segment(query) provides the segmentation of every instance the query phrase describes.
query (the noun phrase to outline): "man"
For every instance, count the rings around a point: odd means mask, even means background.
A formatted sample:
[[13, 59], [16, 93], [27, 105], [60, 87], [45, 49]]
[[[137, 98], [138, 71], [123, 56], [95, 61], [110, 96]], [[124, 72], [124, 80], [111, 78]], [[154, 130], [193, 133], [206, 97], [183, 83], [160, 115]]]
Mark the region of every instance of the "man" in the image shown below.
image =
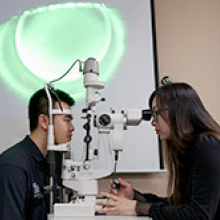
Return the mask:
[[[48, 195], [44, 195], [43, 187], [48, 185], [48, 173], [46, 155], [47, 157], [47, 141], [49, 120], [48, 103], [48, 99], [44, 89], [40, 89], [31, 97], [29, 107], [30, 135], [19, 143], [2, 153], [0, 157], [0, 220], [47, 220], [48, 206], [49, 206]], [[55, 93], [51, 91], [51, 96], [53, 105], [53, 109], [64, 110], [62, 115], [61, 111], [57, 111], [57, 114], [53, 115], [54, 133], [54, 140], [56, 144], [66, 143], [71, 141], [72, 133], [75, 129], [72, 123], [72, 115], [68, 112], [74, 104], [74, 99], [64, 92], [60, 90], [56, 90]]]

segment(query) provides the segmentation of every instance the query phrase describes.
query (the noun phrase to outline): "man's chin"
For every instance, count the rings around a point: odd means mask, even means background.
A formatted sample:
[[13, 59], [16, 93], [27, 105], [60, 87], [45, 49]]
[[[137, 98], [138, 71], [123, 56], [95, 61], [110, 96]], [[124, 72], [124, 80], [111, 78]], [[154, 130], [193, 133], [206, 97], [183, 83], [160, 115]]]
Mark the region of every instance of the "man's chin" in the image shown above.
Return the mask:
[[58, 145], [62, 145], [69, 144], [71, 142], [71, 138], [70, 140], [62, 141], [57, 142], [54, 144]]

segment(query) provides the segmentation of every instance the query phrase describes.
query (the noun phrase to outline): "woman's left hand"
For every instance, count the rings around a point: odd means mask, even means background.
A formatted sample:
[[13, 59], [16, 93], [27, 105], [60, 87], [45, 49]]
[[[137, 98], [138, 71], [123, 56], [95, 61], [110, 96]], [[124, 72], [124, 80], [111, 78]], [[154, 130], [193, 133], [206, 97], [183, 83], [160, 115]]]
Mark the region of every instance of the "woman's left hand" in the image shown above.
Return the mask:
[[110, 194], [105, 192], [101, 193], [102, 196], [108, 199], [108, 200], [97, 201], [96, 204], [101, 206], [103, 207], [97, 210], [100, 213], [104, 213], [107, 215], [119, 215], [136, 216], [135, 208], [136, 204], [136, 201], [134, 200], [130, 200], [125, 198], [121, 198], [115, 195]]

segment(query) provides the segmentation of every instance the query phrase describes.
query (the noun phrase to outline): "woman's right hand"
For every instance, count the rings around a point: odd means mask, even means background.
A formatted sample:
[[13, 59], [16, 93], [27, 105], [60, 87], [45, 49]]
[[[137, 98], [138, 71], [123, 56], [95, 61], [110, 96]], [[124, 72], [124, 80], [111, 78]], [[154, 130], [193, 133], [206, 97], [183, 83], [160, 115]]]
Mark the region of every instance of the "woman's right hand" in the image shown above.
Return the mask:
[[134, 194], [133, 189], [131, 184], [124, 181], [120, 178], [119, 177], [119, 182], [120, 188], [118, 189], [115, 188], [115, 184], [113, 183], [111, 183], [111, 192], [112, 194], [122, 198], [124, 198], [132, 200], [134, 196]]

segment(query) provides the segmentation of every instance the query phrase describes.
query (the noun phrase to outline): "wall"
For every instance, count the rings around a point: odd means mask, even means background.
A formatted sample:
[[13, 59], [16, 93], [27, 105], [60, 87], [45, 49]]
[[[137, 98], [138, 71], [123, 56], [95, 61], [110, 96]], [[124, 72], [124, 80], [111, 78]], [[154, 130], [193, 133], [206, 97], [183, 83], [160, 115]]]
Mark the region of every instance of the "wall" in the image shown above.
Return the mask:
[[[157, 39], [157, 52], [159, 72], [159, 78], [168, 75], [172, 77], [174, 81], [183, 81], [189, 83], [196, 89], [202, 100], [205, 106], [210, 112], [216, 120], [220, 123], [220, 103], [219, 99], [220, 93], [220, 88], [219, 84], [220, 80], [220, 9], [220, 0], [155, 0], [156, 25]], [[142, 191], [148, 191], [157, 193], [161, 195], [165, 195], [167, 182], [166, 173], [154, 173], [152, 174], [128, 175], [123, 175], [122, 177], [131, 182], [134, 186]], [[109, 180], [108, 178], [100, 181], [100, 190], [106, 190]]]
[[208, 109], [217, 121], [220, 122], [219, 106], [218, 102], [220, 91], [219, 83], [220, 81], [220, 28], [220, 0], [165, 0], [156, 0], [155, 2], [157, 26], [157, 42], [158, 48], [159, 70], [160, 77], [166, 75], [170, 75], [174, 81], [185, 81], [192, 85], [198, 92], [207, 109]]

